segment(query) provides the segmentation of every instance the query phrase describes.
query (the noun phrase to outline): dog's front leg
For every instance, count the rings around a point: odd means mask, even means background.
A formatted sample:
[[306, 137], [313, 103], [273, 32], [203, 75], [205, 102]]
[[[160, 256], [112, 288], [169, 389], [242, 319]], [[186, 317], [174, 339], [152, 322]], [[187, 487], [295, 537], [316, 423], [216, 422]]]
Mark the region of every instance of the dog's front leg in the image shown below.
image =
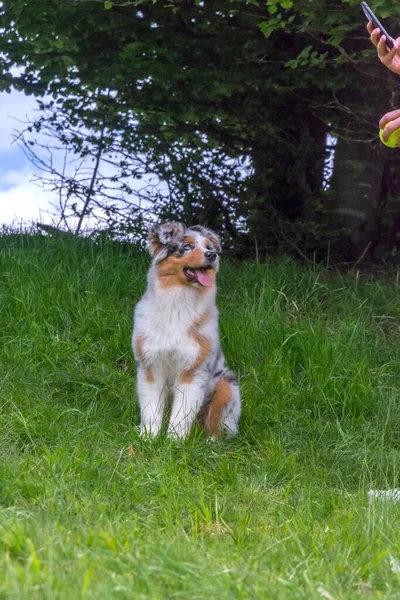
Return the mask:
[[149, 376], [149, 371], [142, 367], [138, 367], [137, 384], [138, 398], [141, 411], [141, 416], [140, 435], [156, 436], [159, 432], [161, 427], [165, 406], [167, 394], [166, 386], [164, 381], [161, 377], [155, 378]]
[[186, 436], [189, 432], [192, 425], [195, 420], [203, 401], [204, 395], [204, 382], [199, 380], [194, 380], [189, 383], [176, 383], [174, 390], [174, 395], [169, 425], [168, 430], [168, 434], [172, 437], [180, 438]]

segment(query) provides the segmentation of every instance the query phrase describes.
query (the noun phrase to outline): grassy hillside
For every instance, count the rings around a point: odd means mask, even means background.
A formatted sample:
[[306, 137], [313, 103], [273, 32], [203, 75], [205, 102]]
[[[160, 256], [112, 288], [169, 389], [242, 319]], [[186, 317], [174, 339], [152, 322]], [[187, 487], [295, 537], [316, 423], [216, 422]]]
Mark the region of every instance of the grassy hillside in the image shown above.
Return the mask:
[[285, 599], [400, 598], [400, 503], [367, 500], [369, 488], [387, 489], [399, 486], [400, 446], [400, 288], [394, 284], [333, 275], [285, 261], [264, 265], [223, 266], [219, 279], [220, 324], [224, 349], [230, 366], [239, 373], [244, 403], [240, 437], [229, 442], [209, 443], [196, 431], [184, 442], [173, 442], [162, 436], [148, 443], [139, 439], [137, 428], [139, 417], [135, 396], [135, 368], [130, 346], [133, 307], [144, 290], [148, 258], [137, 251], [108, 243], [96, 245], [86, 240], [58, 241], [43, 237], [7, 236], [0, 238], [0, 598], [61, 600], [82, 599]]

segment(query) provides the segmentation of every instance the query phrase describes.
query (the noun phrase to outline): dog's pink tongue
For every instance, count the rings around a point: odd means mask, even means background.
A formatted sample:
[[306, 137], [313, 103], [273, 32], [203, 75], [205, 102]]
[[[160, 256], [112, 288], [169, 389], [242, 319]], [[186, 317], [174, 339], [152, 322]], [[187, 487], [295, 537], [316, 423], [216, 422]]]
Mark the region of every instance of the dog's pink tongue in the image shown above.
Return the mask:
[[211, 287], [213, 283], [211, 278], [207, 273], [205, 270], [200, 269], [196, 269], [197, 278], [198, 280], [201, 284], [202, 285], [206, 287]]

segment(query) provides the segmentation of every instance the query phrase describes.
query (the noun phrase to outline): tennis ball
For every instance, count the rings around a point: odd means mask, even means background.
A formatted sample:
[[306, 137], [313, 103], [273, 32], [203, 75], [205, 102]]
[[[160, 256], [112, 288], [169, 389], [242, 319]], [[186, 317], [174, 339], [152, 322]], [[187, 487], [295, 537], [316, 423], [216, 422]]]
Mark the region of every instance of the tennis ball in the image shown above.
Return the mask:
[[[382, 132], [383, 134], [384, 129], [380, 129], [379, 131], [379, 135], [380, 139], [385, 146], [392, 148], [394, 148], [398, 146], [398, 138], [400, 133], [400, 129], [395, 130], [389, 137], [387, 141], [384, 141], [382, 137]], [[385, 129], [391, 122], [391, 121], [386, 124]]]

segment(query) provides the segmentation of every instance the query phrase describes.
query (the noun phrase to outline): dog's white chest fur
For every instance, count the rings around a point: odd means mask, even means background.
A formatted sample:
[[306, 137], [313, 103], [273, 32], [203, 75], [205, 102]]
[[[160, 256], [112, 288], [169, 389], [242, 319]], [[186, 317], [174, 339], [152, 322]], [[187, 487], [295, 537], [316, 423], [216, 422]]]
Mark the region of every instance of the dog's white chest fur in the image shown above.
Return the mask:
[[214, 342], [218, 340], [218, 314], [215, 304], [215, 293], [211, 292], [204, 297], [196, 300], [195, 294], [198, 290], [178, 288], [166, 291], [158, 290], [156, 285], [153, 289], [149, 288], [137, 305], [135, 311], [135, 326], [132, 338], [143, 338], [143, 354], [149, 365], [153, 365], [157, 371], [164, 370], [164, 375], [170, 380], [177, 380], [182, 371], [189, 368], [195, 361], [199, 351], [198, 344], [191, 333], [193, 327], [204, 314], [208, 316], [207, 321], [201, 325], [200, 333]]

